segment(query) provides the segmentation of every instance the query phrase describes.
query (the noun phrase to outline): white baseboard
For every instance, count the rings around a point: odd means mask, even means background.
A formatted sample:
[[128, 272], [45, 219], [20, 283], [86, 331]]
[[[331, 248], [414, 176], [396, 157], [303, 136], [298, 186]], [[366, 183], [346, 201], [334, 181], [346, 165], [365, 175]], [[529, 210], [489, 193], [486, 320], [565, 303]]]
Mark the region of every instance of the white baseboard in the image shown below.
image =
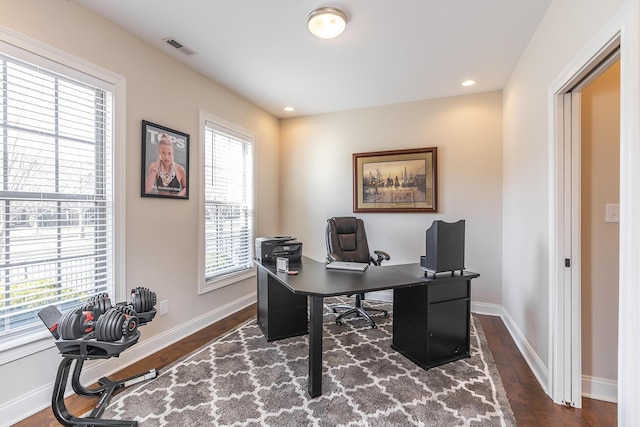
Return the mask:
[[502, 307], [501, 317], [509, 332], [521, 353], [546, 394], [549, 395], [548, 384], [548, 371], [534, 350], [515, 323], [507, 310]]
[[[547, 386], [548, 376], [548, 372], [542, 362], [514, 322], [508, 312], [499, 305], [483, 303], [472, 303], [472, 312], [479, 314], [501, 316], [504, 323], [513, 339], [544, 391], [548, 394]], [[583, 397], [615, 403], [617, 403], [617, 382], [615, 381], [587, 376], [582, 376], [582, 392]]]
[[[497, 304], [484, 303], [480, 302], [471, 302], [471, 311], [478, 314], [494, 316], [500, 316], [502, 309], [501, 305]], [[366, 298], [368, 299], [393, 303], [393, 290], [383, 290], [379, 291], [366, 293]]]
[[618, 386], [616, 381], [582, 375], [582, 393], [583, 397], [615, 403], [617, 403]]
[[498, 304], [494, 304], [478, 302], [473, 302], [472, 300], [471, 307], [471, 312], [477, 314], [493, 316], [500, 316], [502, 311], [502, 306]]
[[[81, 384], [95, 384], [101, 377], [108, 376], [208, 326], [227, 317], [240, 310], [256, 302], [257, 295], [255, 292], [216, 309], [186, 323], [177, 326], [147, 340], [141, 341], [116, 358], [88, 362], [81, 377]], [[21, 396], [0, 406], [0, 427], [10, 426], [50, 406], [53, 392], [53, 384], [32, 391], [28, 394]], [[66, 396], [73, 394], [73, 390], [68, 385]]]
[[393, 290], [380, 290], [382, 291], [369, 292], [365, 294], [365, 298], [368, 299], [387, 302], [392, 303], [393, 301]]

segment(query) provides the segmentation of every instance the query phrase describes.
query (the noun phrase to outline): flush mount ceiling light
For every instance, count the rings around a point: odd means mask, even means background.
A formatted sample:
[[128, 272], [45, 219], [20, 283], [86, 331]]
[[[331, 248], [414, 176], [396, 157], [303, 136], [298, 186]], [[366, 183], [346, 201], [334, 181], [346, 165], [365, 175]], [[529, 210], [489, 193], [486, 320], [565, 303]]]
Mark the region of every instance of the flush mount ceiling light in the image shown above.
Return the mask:
[[478, 82], [475, 80], [467, 80], [462, 83], [463, 84], [461, 85], [466, 87], [475, 85]]
[[313, 10], [308, 16], [308, 20], [307, 24], [310, 32], [317, 37], [325, 39], [328, 39], [336, 37], [342, 33], [346, 27], [347, 17], [345, 13], [339, 9], [331, 7], [323, 7]]

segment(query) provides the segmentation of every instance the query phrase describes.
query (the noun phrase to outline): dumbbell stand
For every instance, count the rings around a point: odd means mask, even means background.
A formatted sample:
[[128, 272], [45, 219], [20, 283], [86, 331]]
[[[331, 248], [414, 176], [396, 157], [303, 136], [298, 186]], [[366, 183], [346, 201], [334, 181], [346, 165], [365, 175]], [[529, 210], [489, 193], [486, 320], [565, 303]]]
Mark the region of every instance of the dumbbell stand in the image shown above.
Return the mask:
[[[106, 408], [108, 401], [116, 390], [156, 377], [157, 373], [155, 369], [120, 380], [114, 381], [106, 377], [101, 378], [98, 382], [99, 386], [94, 388], [84, 387], [80, 382], [80, 376], [85, 360], [102, 359], [113, 357], [118, 357], [121, 352], [137, 342], [140, 335], [138, 332], [117, 342], [109, 342], [78, 340], [59, 340], [58, 348], [75, 349], [71, 351], [62, 353], [63, 359], [59, 366], [54, 386], [52, 401], [52, 409], [57, 420], [65, 426], [106, 426], [137, 427], [138, 423], [134, 421], [124, 420], [103, 420], [99, 418]], [[76, 362], [74, 366], [71, 381], [72, 388], [79, 396], [92, 398], [99, 397], [99, 401], [89, 415], [85, 417], [76, 417], [69, 412], [65, 404], [64, 397], [72, 363]]]

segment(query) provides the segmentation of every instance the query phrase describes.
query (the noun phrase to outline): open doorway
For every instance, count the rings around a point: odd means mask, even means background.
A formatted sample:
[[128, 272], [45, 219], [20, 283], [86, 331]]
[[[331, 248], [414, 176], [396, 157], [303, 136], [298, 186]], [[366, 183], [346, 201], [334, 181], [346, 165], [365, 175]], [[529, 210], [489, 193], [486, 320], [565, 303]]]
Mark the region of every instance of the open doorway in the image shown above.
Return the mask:
[[[599, 285], [602, 264], [594, 258], [592, 237], [595, 223], [600, 231], [605, 206], [593, 207], [601, 204], [601, 198], [614, 197], [603, 204], [619, 204], [620, 164], [620, 93], [618, 76], [617, 95], [617, 114], [613, 120], [618, 122], [615, 138], [618, 162], [613, 172], [610, 167], [606, 172], [600, 171], [601, 164], [591, 158], [594, 149], [600, 150], [601, 146], [594, 147], [592, 126], [606, 127], [597, 117], [590, 116], [583, 127], [590, 139], [584, 146], [582, 138], [583, 128], [582, 99], [583, 91], [587, 91], [589, 102], [585, 106], [592, 108], [591, 100], [599, 98], [589, 86], [620, 60], [620, 37], [616, 36], [610, 40], [571, 75], [555, 93], [555, 148], [555, 167], [554, 184], [556, 196], [554, 227], [557, 231], [554, 238], [558, 264], [550, 284], [551, 367], [550, 380], [551, 396], [555, 402], [578, 408], [582, 408], [583, 382], [583, 337], [587, 335], [585, 359], [591, 379], [597, 378], [592, 374], [601, 372], [600, 364], [593, 372], [593, 360], [601, 360], [600, 353], [593, 359], [593, 315], [600, 320], [601, 314], [593, 310], [593, 283]], [[598, 192], [595, 202], [593, 190], [601, 183], [592, 175], [611, 174], [617, 185]], [[592, 380], [584, 384], [593, 398], [593, 385], [601, 382]], [[583, 306], [583, 274], [589, 285], [584, 291], [587, 297]], [[583, 310], [587, 310], [585, 329], [583, 334]], [[615, 383], [617, 375], [607, 379], [608, 384]], [[583, 238], [587, 238], [587, 246], [583, 253]], [[609, 333], [616, 336], [617, 330], [616, 325]], [[596, 327], [600, 341], [600, 323]], [[616, 271], [620, 267], [617, 261], [613, 267]], [[616, 274], [615, 286], [617, 295], [618, 282]], [[605, 139], [612, 141], [609, 134]], [[583, 163], [583, 149], [586, 155]]]
[[620, 130], [620, 64], [619, 60], [599, 72], [598, 77], [581, 90], [580, 105], [580, 165], [581, 227], [580, 231], [581, 285], [581, 353], [582, 396], [617, 403], [619, 260]]

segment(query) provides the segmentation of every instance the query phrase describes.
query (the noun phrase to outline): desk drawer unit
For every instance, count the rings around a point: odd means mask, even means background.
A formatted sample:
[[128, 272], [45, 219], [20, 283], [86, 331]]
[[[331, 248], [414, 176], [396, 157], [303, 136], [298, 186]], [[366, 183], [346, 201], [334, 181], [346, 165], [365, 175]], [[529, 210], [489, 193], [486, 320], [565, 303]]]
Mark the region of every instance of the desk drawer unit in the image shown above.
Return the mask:
[[392, 347], [421, 367], [425, 369], [470, 356], [470, 278], [459, 276], [442, 279], [431, 279], [422, 285], [394, 290], [393, 317], [393, 336]]
[[307, 299], [306, 295], [297, 295], [290, 291], [262, 269], [258, 269], [258, 280], [257, 293], [258, 305], [257, 322], [267, 340], [272, 341], [285, 338], [307, 334], [308, 332]]

